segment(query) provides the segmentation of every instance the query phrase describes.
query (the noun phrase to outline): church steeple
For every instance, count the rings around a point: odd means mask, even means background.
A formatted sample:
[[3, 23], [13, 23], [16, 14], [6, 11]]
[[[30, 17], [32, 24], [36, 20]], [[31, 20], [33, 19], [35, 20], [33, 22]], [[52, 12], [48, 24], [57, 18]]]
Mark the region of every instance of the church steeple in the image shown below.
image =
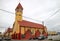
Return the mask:
[[15, 10], [19, 9], [23, 10], [23, 8], [21, 4], [19, 3]]
[[15, 15], [16, 13], [16, 20], [14, 21], [22, 21], [22, 17], [23, 9], [22, 5], [19, 3], [15, 10], [16, 11]]

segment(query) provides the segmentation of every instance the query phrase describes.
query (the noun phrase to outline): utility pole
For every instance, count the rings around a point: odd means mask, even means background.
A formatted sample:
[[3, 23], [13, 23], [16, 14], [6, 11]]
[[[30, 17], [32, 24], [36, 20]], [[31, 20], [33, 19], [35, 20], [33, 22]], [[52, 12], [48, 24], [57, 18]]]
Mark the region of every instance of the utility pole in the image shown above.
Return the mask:
[[44, 25], [44, 21], [42, 21], [43, 27]]

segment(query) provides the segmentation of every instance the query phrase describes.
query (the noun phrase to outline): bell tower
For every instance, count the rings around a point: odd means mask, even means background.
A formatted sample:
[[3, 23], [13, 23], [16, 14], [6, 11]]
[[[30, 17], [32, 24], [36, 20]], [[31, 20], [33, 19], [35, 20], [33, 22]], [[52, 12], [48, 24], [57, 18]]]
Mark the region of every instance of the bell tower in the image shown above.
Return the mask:
[[22, 5], [19, 3], [15, 10], [15, 12], [16, 16], [15, 21], [22, 21], [22, 17], [23, 9]]
[[22, 17], [23, 9], [21, 4], [19, 3], [15, 10], [15, 20], [13, 28], [13, 33], [16, 32], [14, 33], [19, 33], [20, 31], [20, 27], [18, 23], [18, 21], [22, 21]]

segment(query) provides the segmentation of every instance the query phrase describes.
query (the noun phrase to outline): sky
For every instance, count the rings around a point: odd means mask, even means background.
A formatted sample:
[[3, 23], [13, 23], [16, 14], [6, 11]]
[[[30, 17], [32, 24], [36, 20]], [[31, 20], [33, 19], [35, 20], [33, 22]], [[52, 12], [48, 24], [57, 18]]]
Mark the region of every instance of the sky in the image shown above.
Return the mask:
[[[60, 0], [0, 0], [0, 9], [3, 9], [3, 10], [9, 11], [9, 12], [12, 12], [12, 13], [10, 13], [0, 10], [0, 32], [4, 32], [8, 27], [11, 27], [12, 28], [12, 26], [15, 20], [15, 9], [19, 3], [20, 2], [23, 8], [25, 8], [23, 9], [23, 18], [24, 20], [28, 20], [29, 21], [37, 23], [42, 24], [42, 21], [44, 21], [44, 24], [47, 28], [48, 31], [60, 31], [60, 14], [59, 13], [60, 13]], [[29, 17], [29, 18], [26, 18], [26, 17]], [[14, 14], [11, 14], [14, 13]], [[59, 11], [57, 12], [57, 11]], [[52, 16], [52, 15], [54, 15]], [[25, 17], [24, 16], [25, 16]], [[31, 19], [32, 18], [32, 19]], [[33, 19], [33, 20], [32, 20]]]

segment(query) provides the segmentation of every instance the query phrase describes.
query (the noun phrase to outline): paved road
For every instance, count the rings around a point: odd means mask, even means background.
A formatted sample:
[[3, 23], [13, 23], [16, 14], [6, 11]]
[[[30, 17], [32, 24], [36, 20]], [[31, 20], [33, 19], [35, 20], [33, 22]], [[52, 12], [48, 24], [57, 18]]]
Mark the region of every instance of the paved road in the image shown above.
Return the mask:
[[[53, 41], [53, 40], [11, 40], [11, 41]], [[8, 40], [4, 40], [4, 41], [8, 41]], [[55, 41], [55, 40], [54, 40]], [[56, 40], [57, 41], [57, 40]], [[60, 41], [60, 40], [59, 40]]]
[[[2, 40], [5, 41], [54, 41], [52, 40]], [[58, 40], [53, 40], [56, 41]], [[59, 39], [59, 41], [60, 41], [60, 40]]]

